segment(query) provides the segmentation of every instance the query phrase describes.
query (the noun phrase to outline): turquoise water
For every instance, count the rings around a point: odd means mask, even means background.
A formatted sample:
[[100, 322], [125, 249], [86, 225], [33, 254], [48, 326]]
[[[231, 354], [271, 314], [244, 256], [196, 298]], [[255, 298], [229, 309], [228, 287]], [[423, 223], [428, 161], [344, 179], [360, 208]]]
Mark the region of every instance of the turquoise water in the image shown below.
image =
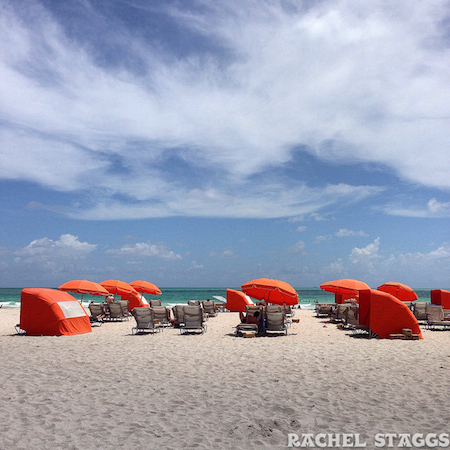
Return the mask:
[[[168, 305], [180, 303], [186, 303], [190, 300], [204, 300], [211, 299], [218, 300], [213, 297], [220, 296], [226, 299], [226, 288], [161, 288], [163, 294], [156, 296], [146, 295], [147, 300], [154, 299], [160, 299], [163, 305]], [[316, 301], [324, 303], [330, 302], [334, 302], [334, 295], [316, 288], [296, 288], [299, 295], [299, 303], [305, 308], [311, 308]], [[4, 307], [20, 307], [20, 301], [21, 289], [11, 288], [0, 288], [0, 304]], [[430, 289], [415, 289], [420, 301], [430, 301]], [[104, 297], [85, 295], [83, 297], [83, 305], [87, 306], [89, 302], [102, 302]], [[72, 294], [76, 299], [81, 300], [81, 294]], [[233, 288], [239, 290], [239, 288]]]

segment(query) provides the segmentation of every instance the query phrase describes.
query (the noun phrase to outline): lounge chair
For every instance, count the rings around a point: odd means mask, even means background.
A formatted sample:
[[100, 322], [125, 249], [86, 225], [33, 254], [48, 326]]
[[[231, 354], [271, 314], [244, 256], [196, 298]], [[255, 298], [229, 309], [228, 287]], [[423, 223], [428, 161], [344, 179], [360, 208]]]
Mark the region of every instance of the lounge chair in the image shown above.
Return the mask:
[[158, 332], [162, 329], [157, 325], [155, 325], [154, 320], [154, 314], [152, 309], [147, 307], [134, 307], [131, 313], [136, 321], [136, 326], [132, 328], [132, 334], [135, 334], [139, 332], [151, 332], [153, 333]]
[[441, 327], [445, 329], [450, 329], [450, 321], [444, 321], [444, 314], [443, 310], [442, 305], [426, 305], [427, 323], [427, 328], [431, 330], [435, 329], [437, 327]]
[[413, 303], [413, 313], [417, 320], [420, 321], [425, 321], [427, 320], [426, 309], [427, 303], [425, 302], [417, 302], [417, 301]]
[[91, 324], [94, 323], [103, 324], [105, 316], [105, 313], [103, 308], [101, 304], [91, 302], [89, 305], [90, 316], [90, 320]]
[[181, 334], [194, 332], [198, 332], [202, 333], [206, 332], [206, 324], [204, 324], [204, 318], [202, 308], [199, 306], [188, 306], [183, 306], [184, 320], [184, 325], [180, 329]]
[[150, 300], [149, 304], [151, 308], [152, 307], [157, 306], [162, 306], [161, 304], [161, 300]]
[[176, 305], [172, 308], [172, 312], [174, 317], [174, 326], [176, 327], [180, 327], [184, 325], [184, 314], [183, 309], [184, 305]]
[[109, 316], [108, 316], [104, 318], [110, 321], [121, 321], [128, 320], [124, 313], [123, 308], [120, 302], [114, 302], [108, 304], [109, 308]]
[[253, 323], [249, 324], [243, 323], [241, 323], [235, 327], [235, 335], [238, 336], [242, 335], [242, 332], [245, 331], [251, 331], [255, 333], [256, 335], [259, 331], [259, 327], [258, 325]]
[[127, 320], [131, 318], [131, 314], [129, 310], [129, 301], [127, 300], [121, 300], [117, 303], [120, 303], [122, 306], [122, 308], [124, 315], [127, 319]]
[[352, 305], [349, 303], [344, 303], [340, 304], [337, 304], [331, 316], [331, 317], [333, 321], [342, 322], [345, 320], [345, 311]]
[[283, 306], [282, 305], [286, 317], [293, 317], [295, 314], [295, 309], [293, 309], [291, 305], [288, 305], [284, 303]]
[[316, 303], [315, 308], [316, 317], [330, 316], [332, 315], [336, 305], [333, 303], [324, 303], [326, 304], [320, 303]]
[[153, 310], [155, 320], [159, 321], [160, 325], [165, 326], [169, 326], [173, 325], [170, 319], [170, 309], [163, 306], [154, 306], [150, 308]]
[[208, 315], [210, 317], [216, 317], [218, 313], [216, 307], [215, 302], [212, 300], [202, 301], [202, 305], [204, 313]]
[[285, 322], [285, 316], [283, 312], [267, 312], [265, 319], [265, 332], [279, 332], [277, 333], [284, 332], [287, 336], [287, 326]]
[[200, 306], [200, 301], [198, 300], [188, 300], [188, 306]]
[[254, 315], [257, 310], [259, 313], [259, 317], [262, 317], [264, 320], [265, 314], [265, 308], [267, 308], [263, 305], [246, 305], [246, 314], [249, 314]]

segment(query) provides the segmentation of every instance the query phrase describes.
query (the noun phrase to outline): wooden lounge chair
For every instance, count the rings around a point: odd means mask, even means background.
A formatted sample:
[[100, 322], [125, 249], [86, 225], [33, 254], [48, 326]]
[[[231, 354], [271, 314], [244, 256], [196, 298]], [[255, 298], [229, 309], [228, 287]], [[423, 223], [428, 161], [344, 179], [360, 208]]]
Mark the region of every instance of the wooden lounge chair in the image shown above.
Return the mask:
[[265, 319], [265, 330], [266, 334], [269, 332], [277, 332], [279, 333], [284, 332], [287, 336], [287, 326], [285, 322], [285, 316], [283, 312], [267, 312]]
[[199, 306], [188, 306], [183, 306], [184, 320], [184, 325], [180, 329], [180, 334], [189, 333], [195, 333], [199, 332], [203, 334], [207, 328], [204, 322], [204, 318], [202, 308]]
[[89, 305], [90, 316], [90, 320], [91, 324], [96, 323], [101, 325], [104, 322], [105, 314], [104, 310], [101, 304], [91, 302]]
[[147, 307], [135, 307], [131, 313], [136, 321], [136, 326], [132, 328], [132, 334], [135, 334], [139, 332], [151, 332], [152, 334], [161, 330], [159, 326], [154, 324], [154, 314], [152, 309]]
[[428, 329], [433, 330], [438, 327], [441, 327], [445, 329], [450, 329], [450, 321], [444, 321], [444, 314], [443, 310], [442, 305], [427, 305], [426, 309], [427, 319], [427, 325], [426, 325]]
[[218, 313], [215, 303], [213, 300], [207, 300], [202, 302], [202, 305], [204, 313], [208, 315], [210, 317], [216, 317]]

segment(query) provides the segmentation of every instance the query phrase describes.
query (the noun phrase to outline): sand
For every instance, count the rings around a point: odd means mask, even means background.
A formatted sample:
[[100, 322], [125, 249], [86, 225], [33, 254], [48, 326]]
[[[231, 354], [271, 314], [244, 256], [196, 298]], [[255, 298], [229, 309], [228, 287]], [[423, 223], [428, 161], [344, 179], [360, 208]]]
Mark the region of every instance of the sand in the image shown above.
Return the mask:
[[450, 433], [449, 377], [450, 373], [450, 332], [423, 330], [424, 339], [420, 341], [398, 341], [354, 338], [346, 331], [315, 317], [312, 311], [296, 311], [301, 323], [292, 325], [287, 336], [263, 337], [248, 339], [233, 337], [233, 328], [238, 322], [237, 313], [222, 313], [208, 321], [208, 330], [203, 336], [180, 335], [178, 330], [170, 329], [155, 335], [133, 336], [130, 331], [135, 322], [107, 323], [87, 334], [67, 337], [31, 337], [15, 335], [14, 326], [19, 320], [19, 309], [1, 308], [0, 312], [1, 388], [0, 393], [1, 449], [180, 449], [287, 449], [288, 433], [359, 433], [369, 449], [373, 447], [375, 433]]

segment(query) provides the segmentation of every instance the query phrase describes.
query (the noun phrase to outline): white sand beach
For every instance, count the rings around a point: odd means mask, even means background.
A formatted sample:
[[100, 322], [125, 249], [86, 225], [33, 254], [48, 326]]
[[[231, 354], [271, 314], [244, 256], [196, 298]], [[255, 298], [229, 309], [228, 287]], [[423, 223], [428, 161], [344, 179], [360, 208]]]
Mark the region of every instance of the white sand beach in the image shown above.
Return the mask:
[[106, 323], [87, 334], [67, 337], [31, 337], [15, 335], [14, 325], [19, 322], [19, 309], [1, 308], [0, 313], [1, 384], [0, 399], [0, 449], [74, 449], [276, 449], [287, 448], [288, 433], [358, 433], [371, 449], [376, 433], [450, 433], [449, 375], [450, 371], [450, 332], [422, 330], [424, 339], [419, 341], [399, 341], [353, 338], [349, 333], [314, 317], [313, 311], [297, 310], [300, 323], [292, 325], [287, 336], [246, 339], [233, 337], [233, 326], [238, 323], [238, 313], [222, 313], [208, 321], [207, 333], [198, 336], [182, 335], [174, 328], [155, 335], [130, 335], [134, 322]]

